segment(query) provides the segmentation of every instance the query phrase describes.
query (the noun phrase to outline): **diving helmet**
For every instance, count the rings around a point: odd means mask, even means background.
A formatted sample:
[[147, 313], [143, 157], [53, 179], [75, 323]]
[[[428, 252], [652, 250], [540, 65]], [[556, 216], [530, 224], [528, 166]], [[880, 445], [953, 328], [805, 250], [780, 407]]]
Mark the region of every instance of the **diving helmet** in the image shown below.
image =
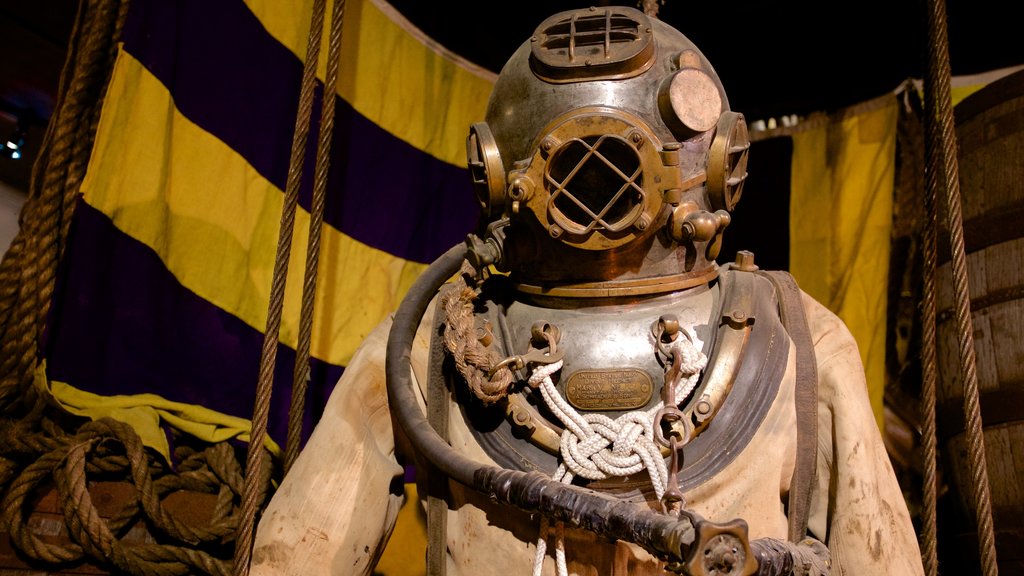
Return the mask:
[[544, 20], [500, 70], [483, 122], [472, 125], [467, 140], [468, 163], [488, 232], [470, 245], [471, 258], [510, 274], [520, 292], [567, 297], [630, 296], [671, 292], [707, 283], [718, 275], [715, 260], [745, 179], [749, 141], [743, 115], [729, 110], [728, 100], [716, 72], [695, 45], [674, 28], [632, 7], [590, 7], [558, 13]]
[[[449, 388], [473, 393], [458, 399], [475, 436], [488, 455], [505, 467], [549, 471], [576, 456], [566, 453], [566, 433], [590, 439], [586, 426], [572, 428], [578, 420], [607, 418], [622, 430], [634, 430], [624, 423], [640, 418], [657, 424], [641, 426], [654, 451], [673, 454], [685, 442], [691, 461], [669, 485], [694, 486], [723, 467], [754, 430], [742, 422], [758, 422], [752, 392], [770, 388], [759, 383], [732, 390], [742, 366], [765, 365], [740, 361], [752, 339], [752, 318], [762, 313], [761, 280], [715, 263], [745, 180], [749, 140], [743, 115], [731, 111], [718, 75], [698, 48], [679, 31], [633, 7], [617, 6], [568, 10], [545, 19], [507, 61], [495, 83], [483, 122], [472, 125], [467, 140], [468, 163], [485, 223], [466, 239], [465, 270], [440, 299], [445, 347], [466, 386], [453, 382]], [[770, 334], [773, 325], [764, 319], [757, 334]], [[627, 445], [609, 431], [608, 444]], [[669, 450], [670, 437], [681, 444]], [[752, 261], [740, 270], [754, 271]]]

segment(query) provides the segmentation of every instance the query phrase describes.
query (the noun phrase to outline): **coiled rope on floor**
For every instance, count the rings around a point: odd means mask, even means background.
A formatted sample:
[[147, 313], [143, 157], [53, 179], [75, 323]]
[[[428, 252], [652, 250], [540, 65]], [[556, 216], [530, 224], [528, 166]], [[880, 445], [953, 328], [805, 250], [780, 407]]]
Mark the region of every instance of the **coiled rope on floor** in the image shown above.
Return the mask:
[[[20, 214], [20, 229], [0, 263], [0, 532], [30, 567], [57, 570], [84, 562], [113, 572], [143, 575], [228, 574], [239, 524], [239, 503], [244, 484], [240, 459], [229, 443], [202, 445], [198, 450], [179, 442], [174, 464], [144, 448], [136, 432], [128, 425], [113, 419], [89, 421], [71, 416], [45, 401], [45, 393], [35, 386], [42, 375], [41, 351], [46, 320], [54, 293], [59, 263], [68, 246], [73, 213], [91, 153], [106, 90], [114, 65], [129, 4], [128, 0], [81, 0], [69, 42], [54, 110], [30, 178], [28, 196]], [[134, 486], [134, 491], [113, 515], [104, 519], [94, 504], [91, 490], [99, 480]], [[62, 538], [41, 537], [34, 525], [39, 496], [54, 492], [64, 521]], [[178, 518], [166, 504], [167, 498], [183, 492], [204, 495], [209, 518], [200, 522]], [[261, 469], [252, 480], [252, 502], [263, 502], [270, 485], [270, 469]], [[146, 533], [146, 542], [135, 541], [126, 531], [142, 527]]]
[[[88, 561], [133, 575], [175, 575], [194, 574], [227, 575], [230, 571], [230, 548], [237, 530], [239, 515], [237, 503], [242, 487], [241, 463], [230, 444], [222, 443], [195, 450], [183, 446], [176, 452], [181, 461], [174, 469], [148, 453], [131, 425], [108, 418], [83, 423], [73, 434], [63, 432], [69, 424], [56, 422], [42, 415], [33, 425], [22, 421], [5, 421], [0, 428], [0, 439], [6, 449], [0, 454], [0, 475], [5, 485], [0, 520], [13, 545], [27, 558], [43, 567]], [[56, 491], [68, 536], [65, 542], [55, 543], [38, 535], [32, 527], [30, 502], [50, 485]], [[186, 522], [176, 517], [165, 505], [167, 497], [178, 491], [214, 495], [208, 518], [200, 524]], [[96, 507], [88, 488], [93, 480], [126, 482], [134, 487], [131, 497], [119, 502], [120, 509], [105, 520]], [[153, 542], [128, 539], [127, 529], [139, 522], [147, 528]]]

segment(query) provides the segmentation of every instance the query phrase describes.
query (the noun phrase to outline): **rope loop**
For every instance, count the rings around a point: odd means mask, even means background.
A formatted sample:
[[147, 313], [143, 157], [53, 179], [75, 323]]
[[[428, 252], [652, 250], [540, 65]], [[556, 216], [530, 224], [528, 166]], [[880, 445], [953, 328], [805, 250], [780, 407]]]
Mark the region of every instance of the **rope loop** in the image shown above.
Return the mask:
[[[94, 561], [127, 574], [169, 576], [192, 574], [228, 575], [231, 562], [220, 557], [235, 540], [239, 524], [238, 502], [241, 489], [241, 465], [229, 443], [219, 443], [194, 452], [181, 447], [175, 453], [181, 460], [177, 473], [143, 446], [137, 434], [128, 424], [108, 418], [83, 423], [70, 435], [48, 417], [36, 420], [30, 429], [24, 421], [0, 422], [0, 439], [22, 435], [22, 442], [3, 446], [0, 455], [0, 477], [4, 490], [0, 520], [13, 545], [35, 567]], [[68, 540], [59, 544], [39, 536], [28, 514], [40, 495], [52, 489], [64, 519]], [[164, 499], [181, 490], [215, 495], [209, 517], [202, 525], [182, 521], [165, 507]], [[97, 481], [126, 482], [134, 488], [116, 499], [117, 508], [101, 516], [89, 487]], [[127, 537], [140, 522], [144, 522], [156, 542], [139, 542]], [[58, 431], [59, 437], [50, 436], [50, 431]], [[40, 448], [33, 453], [28, 447]]]

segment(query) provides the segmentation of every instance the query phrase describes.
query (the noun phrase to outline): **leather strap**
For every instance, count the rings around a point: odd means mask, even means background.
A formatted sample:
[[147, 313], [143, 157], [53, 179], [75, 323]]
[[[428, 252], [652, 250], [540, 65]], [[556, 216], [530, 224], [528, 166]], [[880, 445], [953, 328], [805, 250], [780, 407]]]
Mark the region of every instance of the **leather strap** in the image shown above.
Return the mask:
[[790, 274], [783, 271], [763, 271], [762, 273], [772, 281], [778, 294], [781, 320], [794, 343], [796, 351], [796, 366], [795, 399], [797, 430], [797, 449], [796, 462], [790, 486], [788, 508], [789, 530], [789, 540], [797, 544], [806, 537], [813, 487], [815, 482], [817, 453], [817, 371], [813, 343], [801, 300], [800, 289]]
[[[448, 477], [428, 464], [429, 470], [427, 476], [427, 576], [445, 576], [447, 564], [447, 503]], [[445, 356], [443, 343], [444, 317], [443, 310], [438, 308], [434, 315], [430, 346], [426, 405], [428, 422], [441, 438], [448, 442], [449, 397], [443, 367]]]

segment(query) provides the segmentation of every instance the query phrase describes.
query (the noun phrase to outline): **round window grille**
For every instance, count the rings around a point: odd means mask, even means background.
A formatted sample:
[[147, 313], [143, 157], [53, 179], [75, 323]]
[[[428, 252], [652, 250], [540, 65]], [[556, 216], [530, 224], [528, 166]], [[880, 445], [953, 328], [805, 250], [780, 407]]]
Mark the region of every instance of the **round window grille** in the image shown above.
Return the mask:
[[642, 212], [644, 197], [641, 160], [635, 148], [623, 138], [611, 135], [570, 139], [551, 156], [545, 177], [549, 195], [549, 211], [555, 223], [569, 233], [579, 235], [586, 234], [594, 230], [617, 232], [624, 230], [633, 224]]

